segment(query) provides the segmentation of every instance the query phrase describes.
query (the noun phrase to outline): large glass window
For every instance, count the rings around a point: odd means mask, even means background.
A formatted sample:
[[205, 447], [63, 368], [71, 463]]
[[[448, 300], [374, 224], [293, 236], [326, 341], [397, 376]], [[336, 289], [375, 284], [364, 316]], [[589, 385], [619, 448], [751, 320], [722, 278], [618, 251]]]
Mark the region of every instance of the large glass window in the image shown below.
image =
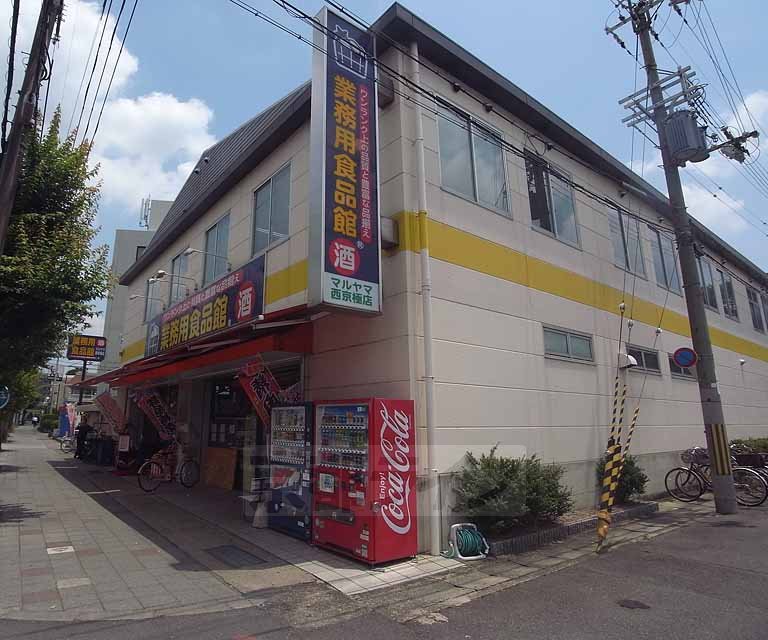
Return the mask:
[[695, 367], [681, 367], [675, 363], [672, 355], [669, 355], [668, 358], [671, 376], [676, 377], [695, 378]]
[[501, 135], [487, 127], [478, 123], [465, 114], [441, 106], [438, 118], [438, 125], [441, 177], [443, 187], [489, 207], [506, 212], [509, 208], [505, 169]]
[[228, 269], [229, 221], [229, 214], [227, 214], [206, 232], [204, 263], [204, 285], [209, 284], [226, 273]]
[[669, 235], [663, 234], [660, 230], [650, 227], [651, 242], [654, 266], [657, 283], [661, 286], [671, 291], [679, 293], [681, 291], [679, 274], [675, 252], [674, 240]]
[[717, 311], [718, 309], [717, 297], [716, 296], [713, 272], [711, 264], [704, 258], [700, 256], [698, 258], [698, 263], [703, 294], [705, 305]]
[[185, 278], [179, 276], [186, 276], [188, 269], [188, 256], [183, 252], [174, 258], [171, 263], [171, 275], [170, 298], [170, 304], [172, 305], [186, 297], [188, 290], [187, 282], [190, 282]]
[[[747, 286], [747, 294], [753, 326], [757, 331], [764, 332], [765, 328], [761, 312], [759, 295], [757, 291], [751, 287]], [[764, 295], [763, 303], [767, 302]], [[765, 320], [768, 321], [768, 315]]]
[[271, 244], [288, 237], [289, 229], [290, 170], [290, 164], [282, 169], [257, 190], [254, 197], [254, 224], [252, 253], [255, 254], [263, 250]]
[[531, 152], [526, 150], [525, 157], [526, 169], [532, 224], [551, 233], [557, 237], [571, 244], [578, 244], [578, 228], [576, 219], [574, 199], [568, 176]]
[[163, 300], [161, 299], [160, 282], [154, 279], [150, 279], [147, 283], [145, 301], [145, 322], [149, 322], [163, 311]]
[[614, 252], [615, 264], [620, 267], [638, 275], [645, 276], [645, 267], [640, 237], [639, 220], [629, 217], [626, 213], [622, 213], [615, 209], [608, 209], [609, 224]]
[[721, 297], [723, 302], [723, 307], [725, 315], [731, 319], [738, 320], [738, 311], [732, 278], [731, 278], [730, 274], [722, 270], [718, 269], [719, 280]]

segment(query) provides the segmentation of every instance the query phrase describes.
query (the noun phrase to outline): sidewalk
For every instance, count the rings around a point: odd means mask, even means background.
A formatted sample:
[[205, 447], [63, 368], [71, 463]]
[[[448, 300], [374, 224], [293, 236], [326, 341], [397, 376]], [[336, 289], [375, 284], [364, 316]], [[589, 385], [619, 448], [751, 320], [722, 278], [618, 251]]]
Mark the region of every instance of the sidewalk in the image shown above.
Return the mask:
[[[429, 621], [441, 611], [559, 570], [594, 556], [594, 533], [588, 532], [528, 553], [471, 563], [425, 556], [383, 569], [369, 570], [360, 564], [270, 530], [254, 529], [240, 517], [241, 504], [235, 493], [199, 486], [190, 491], [177, 484], [162, 485], [154, 495], [140, 491], [134, 477], [117, 477], [106, 468], [83, 464], [58, 450], [58, 444], [24, 426], [17, 431], [0, 461], [0, 617], [34, 620], [84, 620], [149, 617], [221, 611], [267, 604], [278, 606], [289, 619], [299, 609], [304, 626], [318, 625], [373, 608], [398, 621]], [[663, 503], [662, 513], [651, 519], [621, 523], [610, 531], [608, 552], [617, 545], [656, 537], [713, 511], [707, 503], [687, 506]], [[309, 615], [301, 597], [324, 603]]]

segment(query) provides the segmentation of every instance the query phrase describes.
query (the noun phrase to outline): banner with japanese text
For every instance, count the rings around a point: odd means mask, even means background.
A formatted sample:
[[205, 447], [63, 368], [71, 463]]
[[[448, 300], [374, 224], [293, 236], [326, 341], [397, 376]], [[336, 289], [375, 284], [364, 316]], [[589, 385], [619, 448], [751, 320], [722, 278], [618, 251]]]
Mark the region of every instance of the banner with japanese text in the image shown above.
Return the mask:
[[261, 358], [257, 357], [243, 367], [238, 375], [238, 379], [244, 391], [265, 425], [269, 427], [271, 423], [271, 408], [278, 404], [297, 403], [301, 402], [303, 397], [301, 383], [297, 383], [286, 389], [282, 390], [278, 382]]
[[111, 394], [107, 391], [95, 397], [94, 401], [100, 408], [102, 416], [105, 420], [113, 429], [115, 433], [121, 433], [125, 425], [125, 417], [123, 412]]
[[149, 356], [166, 351], [200, 338], [258, 318], [263, 311], [264, 271], [265, 258], [263, 254], [234, 272], [228, 274], [201, 291], [191, 295], [157, 316], [148, 323], [145, 355]]
[[162, 399], [158, 393], [152, 390], [139, 390], [135, 392], [134, 400], [138, 406], [156, 428], [161, 437], [166, 440], [173, 438], [176, 432], [175, 418], [172, 414], [170, 409]]
[[311, 240], [318, 244], [309, 251], [314, 267], [320, 269], [319, 277], [310, 284], [310, 302], [369, 312], [381, 312], [381, 278], [379, 225], [377, 100], [374, 38], [372, 34], [355, 26], [328, 9], [323, 9], [317, 17], [326, 25], [326, 32], [315, 35], [325, 53], [315, 50], [313, 68], [312, 169], [323, 174], [312, 181], [320, 188], [313, 192], [311, 223], [316, 227]]

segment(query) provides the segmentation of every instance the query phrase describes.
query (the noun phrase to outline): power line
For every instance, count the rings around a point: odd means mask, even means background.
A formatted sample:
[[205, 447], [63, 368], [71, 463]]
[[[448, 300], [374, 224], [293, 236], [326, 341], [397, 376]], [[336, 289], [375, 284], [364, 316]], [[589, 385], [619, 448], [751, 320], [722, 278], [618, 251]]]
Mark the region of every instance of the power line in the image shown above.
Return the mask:
[[107, 0], [103, 0], [101, 12], [99, 20], [97, 23], [84, 67], [75, 101], [67, 128], [68, 132], [71, 132], [73, 123], [77, 105], [78, 104], [87, 73], [94, 47], [98, 38], [99, 28], [105, 19], [105, 13]]
[[743, 220], [755, 228], [764, 236], [768, 237], [768, 233], [761, 227], [741, 213], [738, 209], [722, 198], [720, 198], [717, 194], [712, 192], [693, 174], [689, 174], [687, 175], [703, 188], [707, 193], [711, 195], [721, 203], [731, 210]]
[[6, 91], [4, 101], [2, 125], [2, 133], [0, 137], [2, 152], [4, 155], [6, 149], [9, 106], [13, 83], [14, 75], [15, 54], [20, 4], [20, 0], [14, 0], [12, 10], [8, 60]]
[[77, 132], [76, 136], [80, 132], [80, 128], [86, 105], [88, 101], [88, 96], [92, 80], [97, 66], [98, 60], [110, 13], [113, 0], [109, 0], [109, 5], [104, 18], [101, 33], [93, 62], [93, 65], [90, 72], [81, 110], [76, 127]]
[[[576, 191], [601, 204], [608, 206], [653, 229], [657, 229], [667, 237], [674, 239], [674, 230], [668, 226], [647, 220], [606, 196], [595, 192], [558, 171], [557, 177]], [[261, 11], [253, 7], [243, 0], [226, 0], [239, 8], [303, 42], [315, 50], [327, 56], [327, 51], [307, 38]], [[549, 171], [549, 163], [542, 159], [534, 157], [485, 128], [487, 132], [486, 140], [518, 157], [530, 160], [542, 166], [544, 170]], [[468, 132], [473, 131], [466, 119], [462, 121], [451, 118], [430, 104], [425, 104], [394, 87], [394, 93], [430, 113], [445, 119], [452, 124]], [[385, 73], [402, 84], [406, 84], [415, 92], [427, 97], [431, 101], [440, 101], [439, 97], [430, 93], [403, 76], [398, 71], [390, 70], [372, 55], [370, 58], [377, 68], [381, 65]], [[315, 28], [333, 39], [336, 35], [309, 17], [313, 24], [319, 24]], [[283, 3], [279, 0], [272, 0], [281, 5], [286, 4], [304, 17], [303, 12], [287, 2]], [[477, 125], [484, 126], [468, 114], [467, 118]], [[745, 282], [739, 275], [728, 271], [735, 279]], [[452, 105], [446, 105], [456, 112], [457, 108]], [[720, 264], [722, 259], [712, 258]], [[700, 251], [704, 255], [710, 255]]]
[[46, 87], [42, 117], [40, 124], [40, 139], [43, 139], [45, 127], [45, 123], [47, 112], [49, 94], [56, 50], [58, 46], [58, 39], [55, 39], [53, 45], [53, 51], [50, 56], [47, 56], [49, 64], [47, 72]]
[[106, 54], [104, 60], [104, 64], [102, 68], [94, 95], [92, 106], [91, 106], [85, 129], [83, 133], [83, 141], [87, 136], [88, 130], [89, 130], [92, 117], [98, 100], [99, 94], [106, 69], [109, 62], [109, 56], [111, 52], [120, 21], [126, 4], [126, 0], [122, 0], [121, 4], [110, 39]]
[[110, 91], [118, 67], [128, 34], [130, 30], [134, 16], [139, 0], [134, 0], [134, 4], [131, 11], [121, 42], [117, 57], [107, 86], [102, 104], [99, 113], [90, 142], [89, 152], [92, 149]]
[[[736, 203], [737, 199], [711, 177], [693, 164], [690, 168], [697, 171], [701, 176], [707, 180], [714, 186], [716, 190], [721, 191], [733, 201]], [[751, 215], [759, 222], [767, 227], [768, 227], [768, 222], [746, 206], [743, 206], [742, 209]]]

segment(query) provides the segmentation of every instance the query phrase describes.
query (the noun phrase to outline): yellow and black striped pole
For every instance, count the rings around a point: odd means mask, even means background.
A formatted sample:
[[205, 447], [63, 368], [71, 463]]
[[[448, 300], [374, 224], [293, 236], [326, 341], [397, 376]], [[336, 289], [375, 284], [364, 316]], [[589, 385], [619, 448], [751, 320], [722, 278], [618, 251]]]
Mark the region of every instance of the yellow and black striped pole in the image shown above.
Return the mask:
[[597, 535], [598, 535], [597, 550], [599, 550], [607, 536], [610, 525], [610, 512], [613, 501], [613, 495], [617, 486], [622, 457], [621, 434], [627, 387], [623, 385], [620, 400], [619, 396], [619, 376], [617, 372], [615, 383], [610, 435], [606, 451], [606, 457], [601, 487], [601, 496], [598, 514]]

